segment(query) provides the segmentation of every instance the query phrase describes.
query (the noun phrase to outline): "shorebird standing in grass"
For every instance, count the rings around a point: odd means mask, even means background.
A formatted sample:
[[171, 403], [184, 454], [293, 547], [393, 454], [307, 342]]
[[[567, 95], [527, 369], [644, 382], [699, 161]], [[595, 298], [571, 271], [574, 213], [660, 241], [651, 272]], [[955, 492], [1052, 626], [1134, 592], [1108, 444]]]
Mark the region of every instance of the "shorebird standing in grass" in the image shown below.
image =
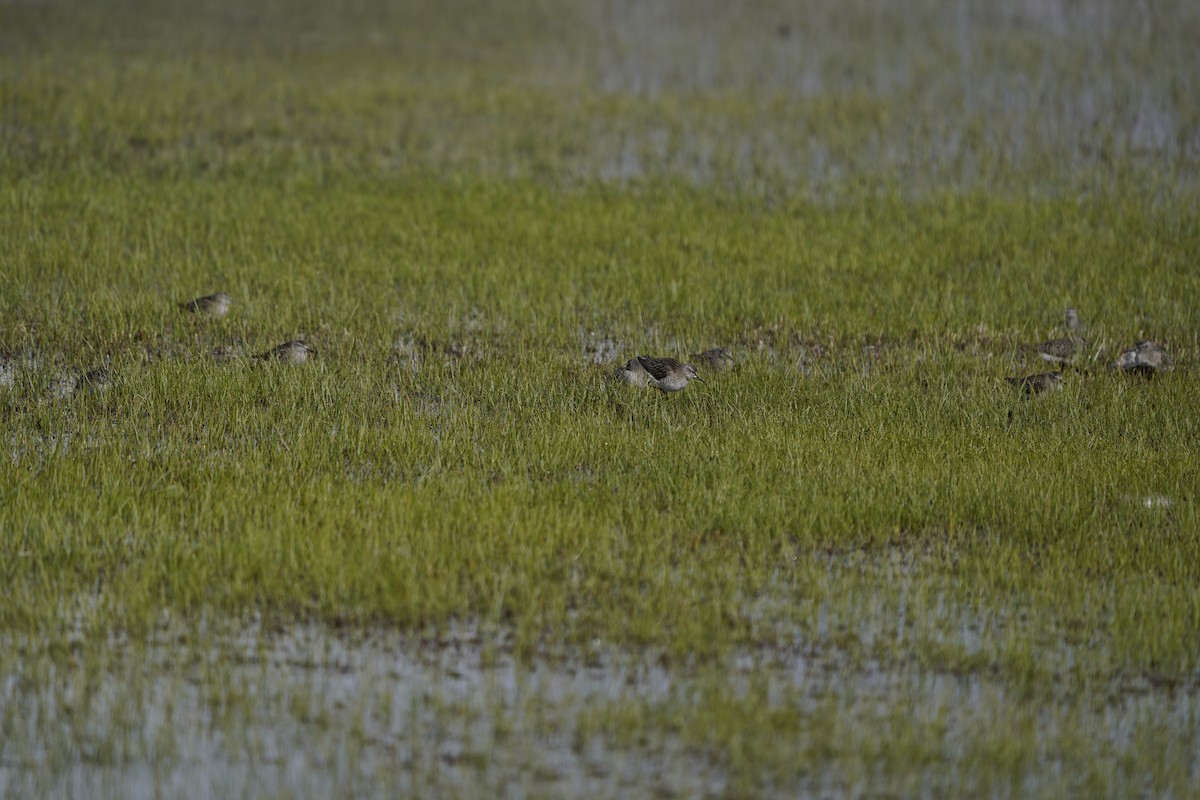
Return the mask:
[[232, 300], [231, 296], [225, 292], [219, 292], [207, 296], [201, 297], [179, 304], [180, 308], [191, 313], [219, 318], [227, 314]]
[[107, 390], [111, 384], [111, 376], [110, 369], [107, 362], [105, 366], [100, 367], [87, 371], [80, 377], [77, 385], [95, 392]]
[[60, 374], [51, 384], [51, 394], [58, 399], [65, 399], [84, 391], [93, 394], [105, 393], [111, 386], [111, 356], [106, 357], [104, 366], [97, 367], [81, 373]]
[[703, 381], [698, 375], [695, 367], [691, 364], [684, 364], [672, 358], [657, 358], [639, 355], [636, 359], [649, 375], [649, 383], [664, 393], [680, 391], [686, 387], [691, 379]]
[[306, 362], [310, 354], [316, 354], [315, 350], [309, 347], [304, 340], [293, 340], [281, 344], [276, 347], [254, 356], [257, 360], [277, 360], [292, 364], [302, 364]]
[[1073, 363], [1078, 354], [1082, 352], [1086, 346], [1086, 341], [1082, 336], [1084, 329], [1075, 308], [1068, 308], [1065, 312], [1065, 322], [1068, 333], [1067, 337], [1053, 339], [1039, 344], [1036, 348], [1040, 358], [1048, 362], [1058, 364], [1069, 364]]
[[1062, 382], [1063, 377], [1061, 372], [1047, 372], [1021, 377], [1010, 377], [1005, 379], [1011, 384], [1020, 388], [1026, 396], [1037, 395], [1049, 390], [1056, 390], [1061, 391], [1063, 387]]
[[722, 347], [716, 347], [691, 356], [694, 363], [710, 371], [717, 372], [727, 370], [733, 366], [734, 360], [728, 350]]
[[1112, 366], [1117, 369], [1149, 378], [1153, 377], [1158, 371], [1172, 369], [1172, 363], [1170, 358], [1163, 347], [1151, 341], [1142, 340], [1136, 342], [1129, 348], [1123, 351], [1117, 360]]
[[637, 359], [629, 359], [624, 366], [617, 367], [612, 374], [613, 379], [640, 387], [645, 387], [650, 382], [650, 375]]

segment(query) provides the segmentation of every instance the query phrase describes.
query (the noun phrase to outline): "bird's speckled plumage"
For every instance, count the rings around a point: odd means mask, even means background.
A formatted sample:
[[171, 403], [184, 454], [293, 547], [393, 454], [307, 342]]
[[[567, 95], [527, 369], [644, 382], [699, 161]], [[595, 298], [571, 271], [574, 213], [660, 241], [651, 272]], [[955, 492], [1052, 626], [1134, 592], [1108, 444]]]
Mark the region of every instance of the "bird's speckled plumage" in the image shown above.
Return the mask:
[[636, 359], [649, 375], [649, 383], [665, 393], [679, 391], [686, 387], [691, 380], [698, 380], [705, 382], [698, 375], [695, 367], [690, 364], [684, 364], [672, 358], [657, 358], [640, 355]]
[[110, 372], [108, 367], [100, 367], [95, 369], [90, 370], [82, 375], [79, 382], [81, 385], [99, 388], [106, 388], [110, 384], [111, 378]]
[[613, 379], [619, 381], [640, 387], [648, 385], [650, 378], [649, 373], [644, 369], [639, 361], [635, 358], [627, 361], [624, 366], [617, 367], [612, 374]]
[[1040, 358], [1047, 362], [1065, 364], [1073, 362], [1079, 353], [1083, 351], [1086, 346], [1086, 341], [1082, 335], [1084, 328], [1074, 307], [1065, 310], [1065, 325], [1068, 331], [1068, 337], [1052, 339], [1037, 345], [1037, 351]]
[[1160, 370], [1168, 370], [1172, 368], [1172, 363], [1170, 358], [1163, 347], [1151, 341], [1141, 340], [1122, 352], [1112, 367], [1127, 372], [1152, 377]]
[[1020, 388], [1025, 395], [1035, 395], [1050, 390], [1062, 390], [1062, 372], [1046, 372], [1020, 377], [1013, 377], [1007, 378], [1008, 382]]
[[309, 347], [304, 340], [293, 340], [281, 344], [274, 348], [254, 356], [254, 358], [262, 360], [278, 360], [293, 364], [301, 364], [306, 362], [310, 354], [316, 354], [316, 351]]
[[726, 370], [732, 367], [734, 363], [733, 357], [728, 350], [722, 347], [717, 347], [689, 356], [695, 364], [709, 371], [718, 372]]
[[218, 292], [213, 294], [197, 298], [187, 302], [178, 304], [180, 308], [191, 313], [207, 315], [213, 317], [223, 317], [228, 311], [233, 298], [226, 292]]

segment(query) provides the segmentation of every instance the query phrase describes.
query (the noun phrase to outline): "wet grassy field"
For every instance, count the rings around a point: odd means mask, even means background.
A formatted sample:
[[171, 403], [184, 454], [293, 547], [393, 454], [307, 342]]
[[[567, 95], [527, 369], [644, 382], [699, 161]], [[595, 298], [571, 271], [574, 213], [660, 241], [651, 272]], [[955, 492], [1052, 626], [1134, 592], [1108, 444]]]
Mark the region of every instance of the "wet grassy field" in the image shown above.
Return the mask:
[[[537, 2], [503, 10], [475, 4], [231, 4], [217, 0], [183, 8], [149, 4], [0, 4], [0, 629], [0, 794], [50, 796], [745, 796], [1192, 795], [1200, 741], [1199, 313], [1200, 14], [1186, 3], [844, 4], [837, 6]], [[610, 380], [614, 368], [640, 353], [680, 357], [719, 345], [735, 364], [670, 397]], [[1086, 345], [1058, 391], [1027, 398], [1004, 379], [1045, 370], [1031, 345], [1059, 335], [1068, 305], [1086, 322]], [[1116, 373], [1108, 365], [1139, 338], [1164, 344], [1176, 367], [1149, 380]], [[300, 337], [318, 351], [305, 365], [259, 362], [252, 355]], [[221, 289], [233, 297], [226, 317], [189, 315], [176, 304]]]

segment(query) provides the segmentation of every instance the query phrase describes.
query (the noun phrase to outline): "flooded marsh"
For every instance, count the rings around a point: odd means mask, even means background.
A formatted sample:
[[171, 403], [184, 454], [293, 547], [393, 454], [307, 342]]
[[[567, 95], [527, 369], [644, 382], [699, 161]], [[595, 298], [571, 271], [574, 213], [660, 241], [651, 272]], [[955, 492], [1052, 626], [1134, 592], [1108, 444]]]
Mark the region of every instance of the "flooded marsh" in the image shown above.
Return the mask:
[[[80, 634], [67, 652], [47, 653], [38, 639], [10, 639], [0, 717], [4, 732], [0, 789], [7, 794], [121, 796], [169, 793], [187, 796], [356, 796], [392, 793], [620, 797], [903, 793], [945, 795], [980, 791], [1125, 794], [1145, 791], [1186, 793], [1197, 777], [1187, 768], [1165, 782], [1161, 771], [1190, 763], [1199, 744], [1200, 696], [1195, 685], [1083, 683], [1083, 692], [1071, 681], [1017, 687], [989, 671], [872, 655], [874, 637], [928, 637], [926, 651], [961, 649], [968, 658], [979, 657], [998, 623], [996, 613], [971, 613], [940, 597], [936, 611], [920, 622], [901, 617], [872, 632], [883, 604], [863, 598], [823, 603], [812, 638], [796, 625], [768, 646], [743, 647], [717, 661], [682, 661], [598, 640], [568, 649], [552, 642], [521, 655], [504, 629], [456, 623], [423, 633], [347, 632], [306, 624], [272, 630], [260, 622], [185, 627], [165, 620], [143, 638], [110, 635], [102, 652], [87, 652]], [[873, 580], [896, 580], [895, 560], [831, 558], [828, 573], [854, 569]], [[1047, 653], [1067, 664], [1098, 656], [1090, 644], [1064, 641]], [[767, 623], [779, 598], [758, 598], [745, 612]], [[1126, 769], [1129, 764], [1150, 765], [1157, 773]], [[902, 772], [888, 764], [912, 759]], [[933, 633], [941, 621], [959, 626]], [[916, 588], [901, 578], [904, 594]]]
[[[1189, 2], [1099, 2], [711, 3], [544, 0], [513, 7], [476, 2], [191, 4], [0, 3], [0, 797], [432, 796], [495, 797], [1191, 796], [1200, 782], [1199, 316], [1200, 15]], [[628, 366], [640, 356], [694, 363], [699, 380], [662, 394]]]

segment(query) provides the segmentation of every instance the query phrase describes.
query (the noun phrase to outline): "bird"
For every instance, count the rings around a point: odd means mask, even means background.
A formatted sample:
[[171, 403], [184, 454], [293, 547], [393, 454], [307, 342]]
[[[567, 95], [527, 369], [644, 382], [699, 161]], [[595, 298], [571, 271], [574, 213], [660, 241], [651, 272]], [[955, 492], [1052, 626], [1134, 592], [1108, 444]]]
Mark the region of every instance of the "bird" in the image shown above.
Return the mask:
[[105, 365], [80, 373], [72, 373], [60, 374], [51, 384], [51, 394], [58, 399], [65, 399], [76, 395], [82, 391], [86, 391], [90, 394], [99, 394], [107, 391], [111, 387], [110, 358], [106, 358]]
[[227, 293], [223, 291], [178, 304], [181, 309], [196, 314], [201, 314], [212, 317], [223, 317], [228, 311], [233, 298]]
[[315, 355], [317, 351], [309, 347], [304, 340], [293, 340], [281, 344], [269, 350], [255, 355], [254, 358], [260, 360], [277, 360], [293, 364], [302, 364], [306, 362], [310, 354]]
[[86, 387], [93, 391], [101, 391], [105, 390], [110, 386], [111, 380], [111, 375], [108, 366], [104, 366], [87, 371], [79, 378], [78, 383], [79, 387]]
[[1130, 348], [1124, 350], [1112, 366], [1122, 371], [1152, 378], [1159, 370], [1168, 370], [1172, 368], [1172, 363], [1170, 358], [1163, 347], [1153, 342], [1145, 340], [1136, 341]]
[[694, 363], [703, 367], [708, 370], [716, 372], [727, 370], [733, 366], [734, 360], [728, 350], [722, 347], [716, 347], [690, 356]]
[[698, 375], [695, 367], [691, 364], [684, 364], [672, 358], [657, 358], [640, 355], [636, 359], [649, 375], [649, 383], [664, 393], [680, 391], [686, 387], [691, 379], [703, 381]]
[[617, 367], [612, 374], [612, 379], [640, 387], [645, 387], [650, 382], [650, 375], [638, 360], [635, 358], [629, 360], [622, 366]]
[[1051, 339], [1040, 344], [1036, 348], [1040, 358], [1047, 362], [1059, 364], [1071, 364], [1079, 353], [1086, 347], [1086, 341], [1082, 335], [1084, 328], [1074, 307], [1065, 310], [1065, 324], [1068, 331], [1068, 337]]
[[1019, 387], [1026, 396], [1036, 395], [1049, 390], [1062, 390], [1062, 372], [1046, 372], [1020, 377], [1010, 377], [1006, 379], [1010, 384]]

